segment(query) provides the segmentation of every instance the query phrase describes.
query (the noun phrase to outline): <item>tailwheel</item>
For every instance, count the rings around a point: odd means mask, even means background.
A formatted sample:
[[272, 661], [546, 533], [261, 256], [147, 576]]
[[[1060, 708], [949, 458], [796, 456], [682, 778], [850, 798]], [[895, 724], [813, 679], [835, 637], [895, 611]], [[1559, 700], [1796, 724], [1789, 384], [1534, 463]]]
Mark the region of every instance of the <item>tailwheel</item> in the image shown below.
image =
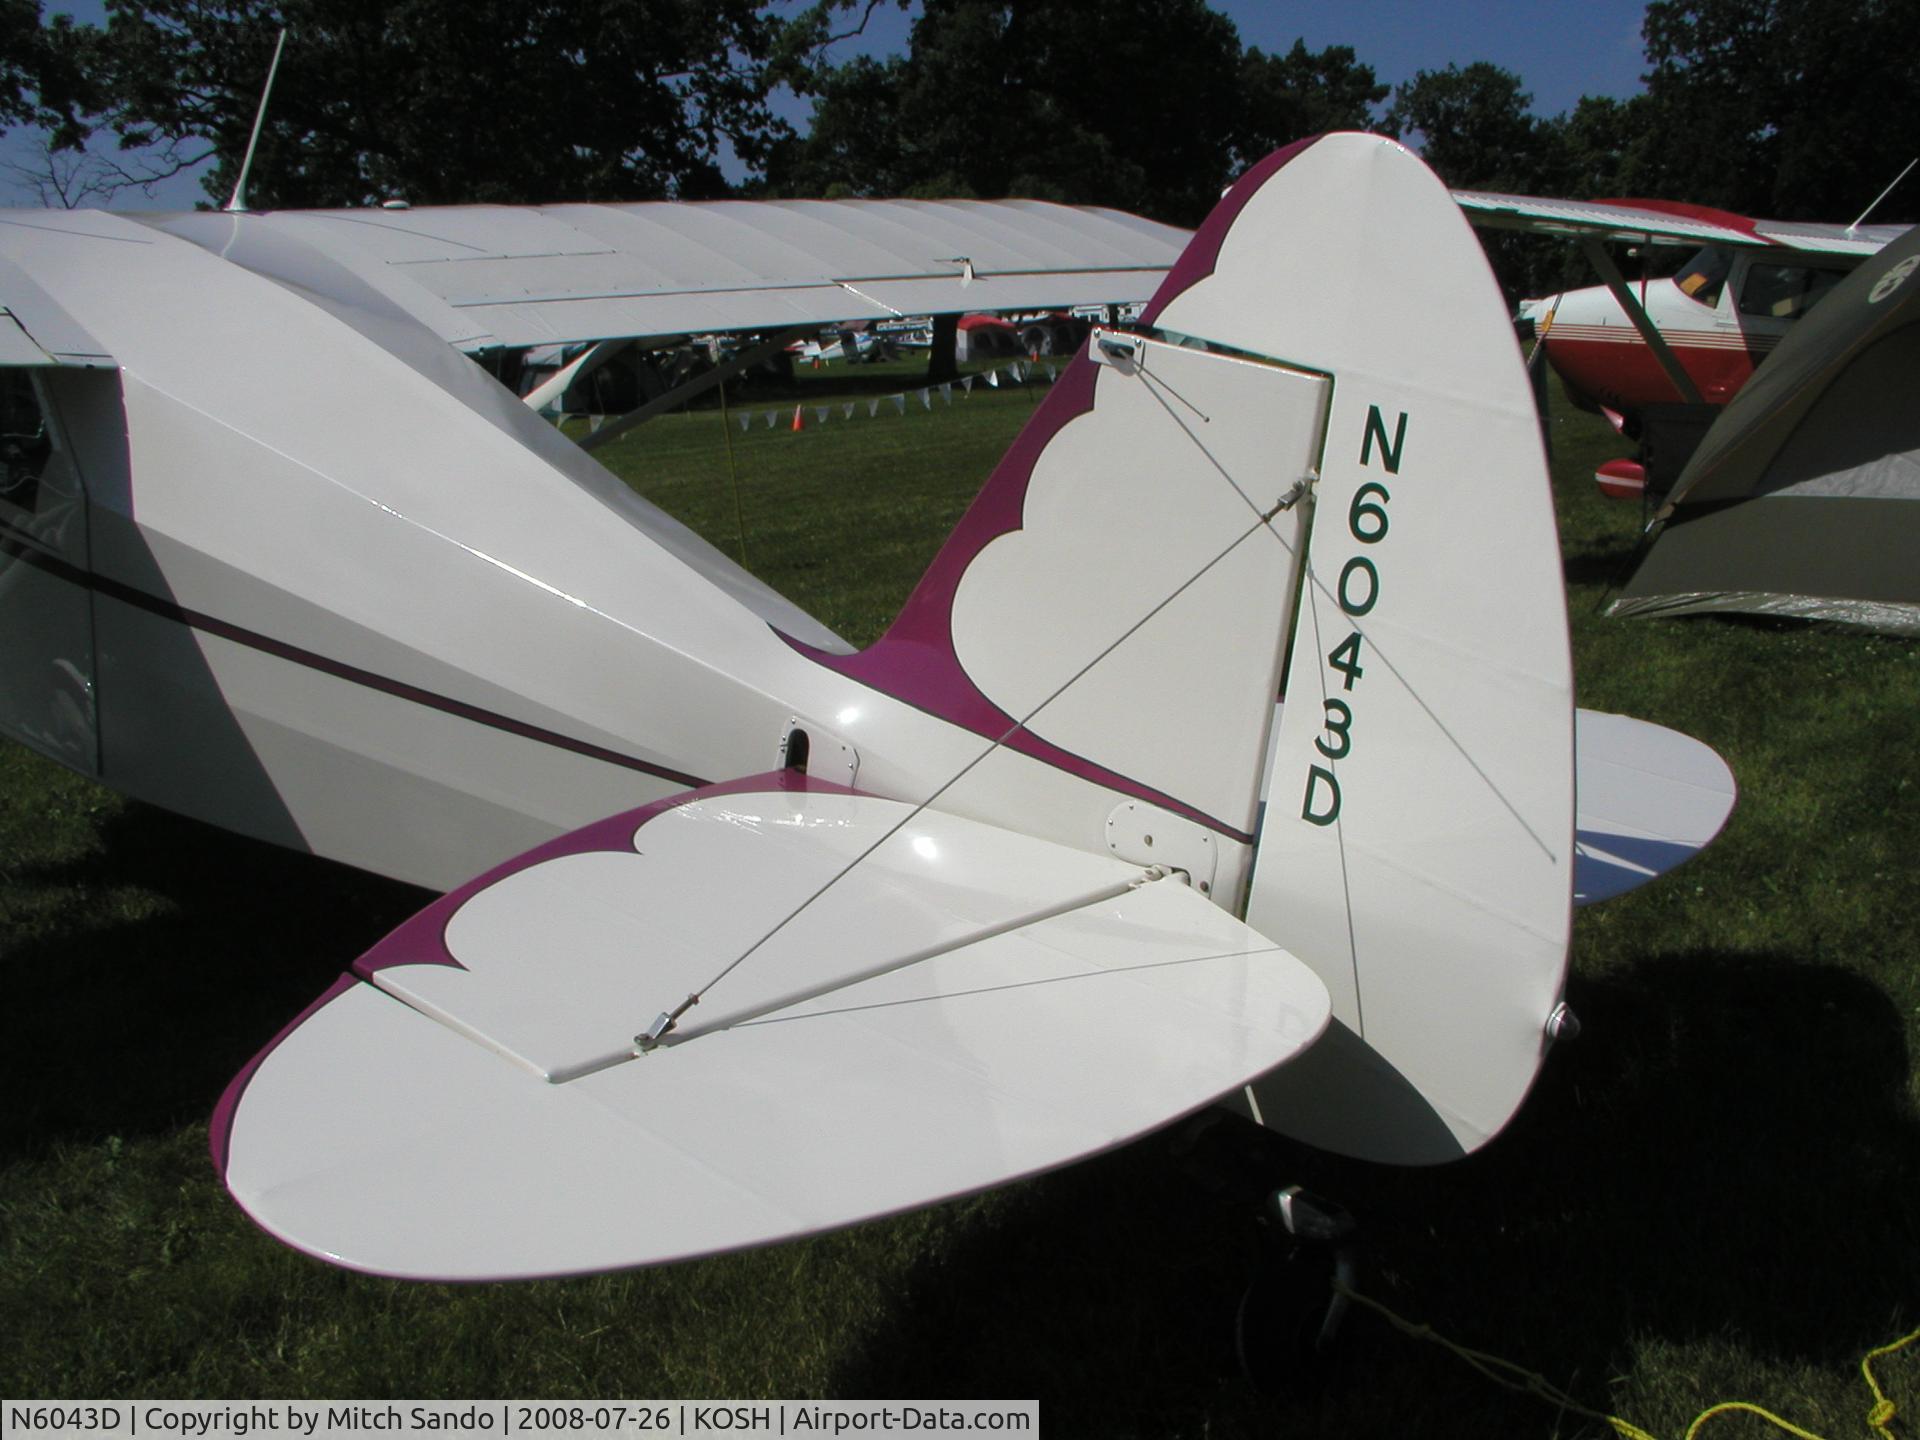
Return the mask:
[[1269, 1235], [1236, 1312], [1236, 1349], [1244, 1375], [1262, 1393], [1311, 1393], [1326, 1382], [1337, 1359], [1337, 1343], [1349, 1303], [1345, 1292], [1353, 1280], [1355, 1221], [1345, 1209], [1294, 1186], [1273, 1192], [1262, 1207]]

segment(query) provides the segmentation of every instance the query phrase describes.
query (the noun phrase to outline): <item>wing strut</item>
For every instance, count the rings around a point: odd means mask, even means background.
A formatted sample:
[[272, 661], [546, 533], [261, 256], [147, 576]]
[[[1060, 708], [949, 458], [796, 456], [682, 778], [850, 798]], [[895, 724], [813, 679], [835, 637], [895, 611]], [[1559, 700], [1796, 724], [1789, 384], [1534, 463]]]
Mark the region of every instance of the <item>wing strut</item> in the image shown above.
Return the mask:
[[1584, 234], [1580, 241], [1583, 251], [1647, 344], [1669, 379], [1686, 403], [1696, 405], [1705, 404], [1704, 399], [1636, 298], [1617, 266], [1596, 238]]
[[[741, 1024], [850, 986], [1031, 926], [1117, 899], [1138, 888], [1169, 878], [1173, 872], [1162, 866], [1149, 866], [1117, 883], [1109, 884], [905, 955], [891, 956], [873, 966], [757, 1002], [749, 1009], [724, 1012], [698, 1026], [677, 1030], [676, 1020], [701, 999], [699, 994], [690, 995], [674, 1012], [662, 1012], [647, 1031], [635, 1037], [635, 1050], [643, 1055], [664, 1044], [680, 1044], [704, 1034]], [[900, 828], [896, 825], [839, 873], [844, 875]], [[764, 937], [769, 939], [794, 916], [790, 915]], [[918, 814], [924, 806], [910, 812], [900, 826]], [[830, 880], [818, 893], [822, 893], [835, 882]], [[793, 913], [804, 910], [811, 899]]]
[[593, 451], [658, 414], [683, 404], [771, 355], [815, 327], [797, 326], [779, 331], [755, 346], [734, 356], [579, 439], [582, 450]]

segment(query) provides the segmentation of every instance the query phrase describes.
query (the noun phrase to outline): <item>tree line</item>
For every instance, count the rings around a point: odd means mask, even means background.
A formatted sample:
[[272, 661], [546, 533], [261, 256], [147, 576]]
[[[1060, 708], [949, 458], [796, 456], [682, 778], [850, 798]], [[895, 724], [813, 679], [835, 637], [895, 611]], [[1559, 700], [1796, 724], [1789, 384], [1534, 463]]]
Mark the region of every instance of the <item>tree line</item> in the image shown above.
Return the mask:
[[[211, 160], [204, 187], [216, 204], [231, 190], [279, 30], [291, 33], [248, 190], [255, 207], [712, 197], [729, 194], [1024, 196], [1110, 205], [1193, 226], [1236, 174], [1272, 148], [1329, 128], [1366, 129], [1408, 138], [1453, 186], [1572, 196], [1660, 195], [1778, 219], [1851, 220], [1920, 148], [1920, 0], [1651, 0], [1644, 19], [1645, 93], [1629, 99], [1585, 98], [1563, 115], [1536, 116], [1522, 76], [1484, 62], [1422, 71], [1391, 89], [1350, 46], [1263, 53], [1202, 0], [922, 0], [905, 54], [839, 61], [834, 43], [892, 0], [823, 0], [802, 11], [753, 0], [109, 0], [101, 27], [44, 14], [41, 0], [0, 0], [0, 124], [43, 128], [51, 202], [63, 203]], [[1920, 216], [1920, 179], [1909, 180], [1875, 219]], [[792, 96], [812, 111], [809, 125], [791, 124]]]

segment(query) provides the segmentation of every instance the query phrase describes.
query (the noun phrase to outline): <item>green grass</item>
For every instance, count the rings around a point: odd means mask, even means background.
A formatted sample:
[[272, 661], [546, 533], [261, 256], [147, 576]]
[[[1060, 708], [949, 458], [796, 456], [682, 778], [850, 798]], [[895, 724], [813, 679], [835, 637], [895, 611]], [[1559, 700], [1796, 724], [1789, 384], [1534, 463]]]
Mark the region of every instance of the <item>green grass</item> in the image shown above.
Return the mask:
[[[744, 1256], [580, 1282], [454, 1288], [371, 1281], [295, 1256], [257, 1233], [221, 1193], [205, 1156], [205, 1119], [228, 1076], [350, 958], [421, 902], [420, 892], [218, 833], [113, 796], [11, 745], [0, 745], [0, 1077], [0, 1395], [1040, 1396], [1048, 1434], [1119, 1436], [1594, 1436], [1602, 1426], [1494, 1388], [1442, 1353], [1357, 1317], [1341, 1381], [1320, 1397], [1262, 1398], [1237, 1377], [1230, 1317], [1259, 1238], [1242, 1197], [1196, 1183], [1163, 1137], [974, 1201]], [[1538, 1370], [1580, 1399], [1671, 1437], [1712, 1401], [1750, 1399], [1830, 1436], [1859, 1434], [1867, 1397], [1855, 1366], [1867, 1348], [1920, 1322], [1920, 942], [1911, 919], [1920, 837], [1914, 797], [1920, 645], [1840, 629], [1722, 619], [1604, 622], [1593, 611], [1638, 529], [1635, 509], [1601, 501], [1587, 476], [1595, 459], [1621, 448], [1588, 418], [1558, 411], [1556, 475], [1582, 703], [1674, 725], [1715, 745], [1736, 769], [1743, 798], [1719, 845], [1663, 882], [1579, 916], [1571, 997], [1587, 1033], [1556, 1052], [1520, 1119], [1484, 1153], [1436, 1171], [1400, 1171], [1295, 1151], [1289, 1173], [1355, 1208], [1368, 1231], [1362, 1288], [1457, 1339]], [[1034, 401], [1030, 392], [977, 390], [973, 398], [791, 433], [761, 424], [730, 432], [751, 566], [855, 641], [877, 635]], [[707, 411], [646, 425], [605, 455], [638, 489], [734, 549], [733, 484], [719, 415]], [[909, 369], [860, 378], [838, 369], [801, 377], [831, 396], [912, 383]], [[1920, 1415], [1920, 1353], [1880, 1366], [1905, 1419]]]

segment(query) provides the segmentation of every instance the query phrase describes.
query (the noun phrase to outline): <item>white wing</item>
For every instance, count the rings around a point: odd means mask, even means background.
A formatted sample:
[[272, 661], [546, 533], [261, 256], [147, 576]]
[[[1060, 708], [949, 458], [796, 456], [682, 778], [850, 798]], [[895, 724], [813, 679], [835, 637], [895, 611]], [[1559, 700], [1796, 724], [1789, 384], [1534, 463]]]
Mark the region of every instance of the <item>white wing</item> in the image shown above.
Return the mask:
[[1836, 224], [1758, 220], [1707, 207], [1656, 201], [1575, 200], [1454, 190], [1454, 198], [1475, 224], [1544, 234], [1587, 235], [1626, 243], [1657, 244], [1714, 244], [1747, 247], [1779, 247], [1810, 252], [1861, 257], [1872, 254], [1909, 227], [1901, 225], [1864, 225], [1853, 227]]
[[191, 214], [150, 218], [150, 223], [254, 269], [334, 299], [358, 301], [373, 293], [464, 350], [621, 337], [664, 337], [977, 310], [1021, 310], [1146, 300], [1184, 247], [1188, 233], [1119, 211], [1028, 201], [838, 200], [677, 202]]

